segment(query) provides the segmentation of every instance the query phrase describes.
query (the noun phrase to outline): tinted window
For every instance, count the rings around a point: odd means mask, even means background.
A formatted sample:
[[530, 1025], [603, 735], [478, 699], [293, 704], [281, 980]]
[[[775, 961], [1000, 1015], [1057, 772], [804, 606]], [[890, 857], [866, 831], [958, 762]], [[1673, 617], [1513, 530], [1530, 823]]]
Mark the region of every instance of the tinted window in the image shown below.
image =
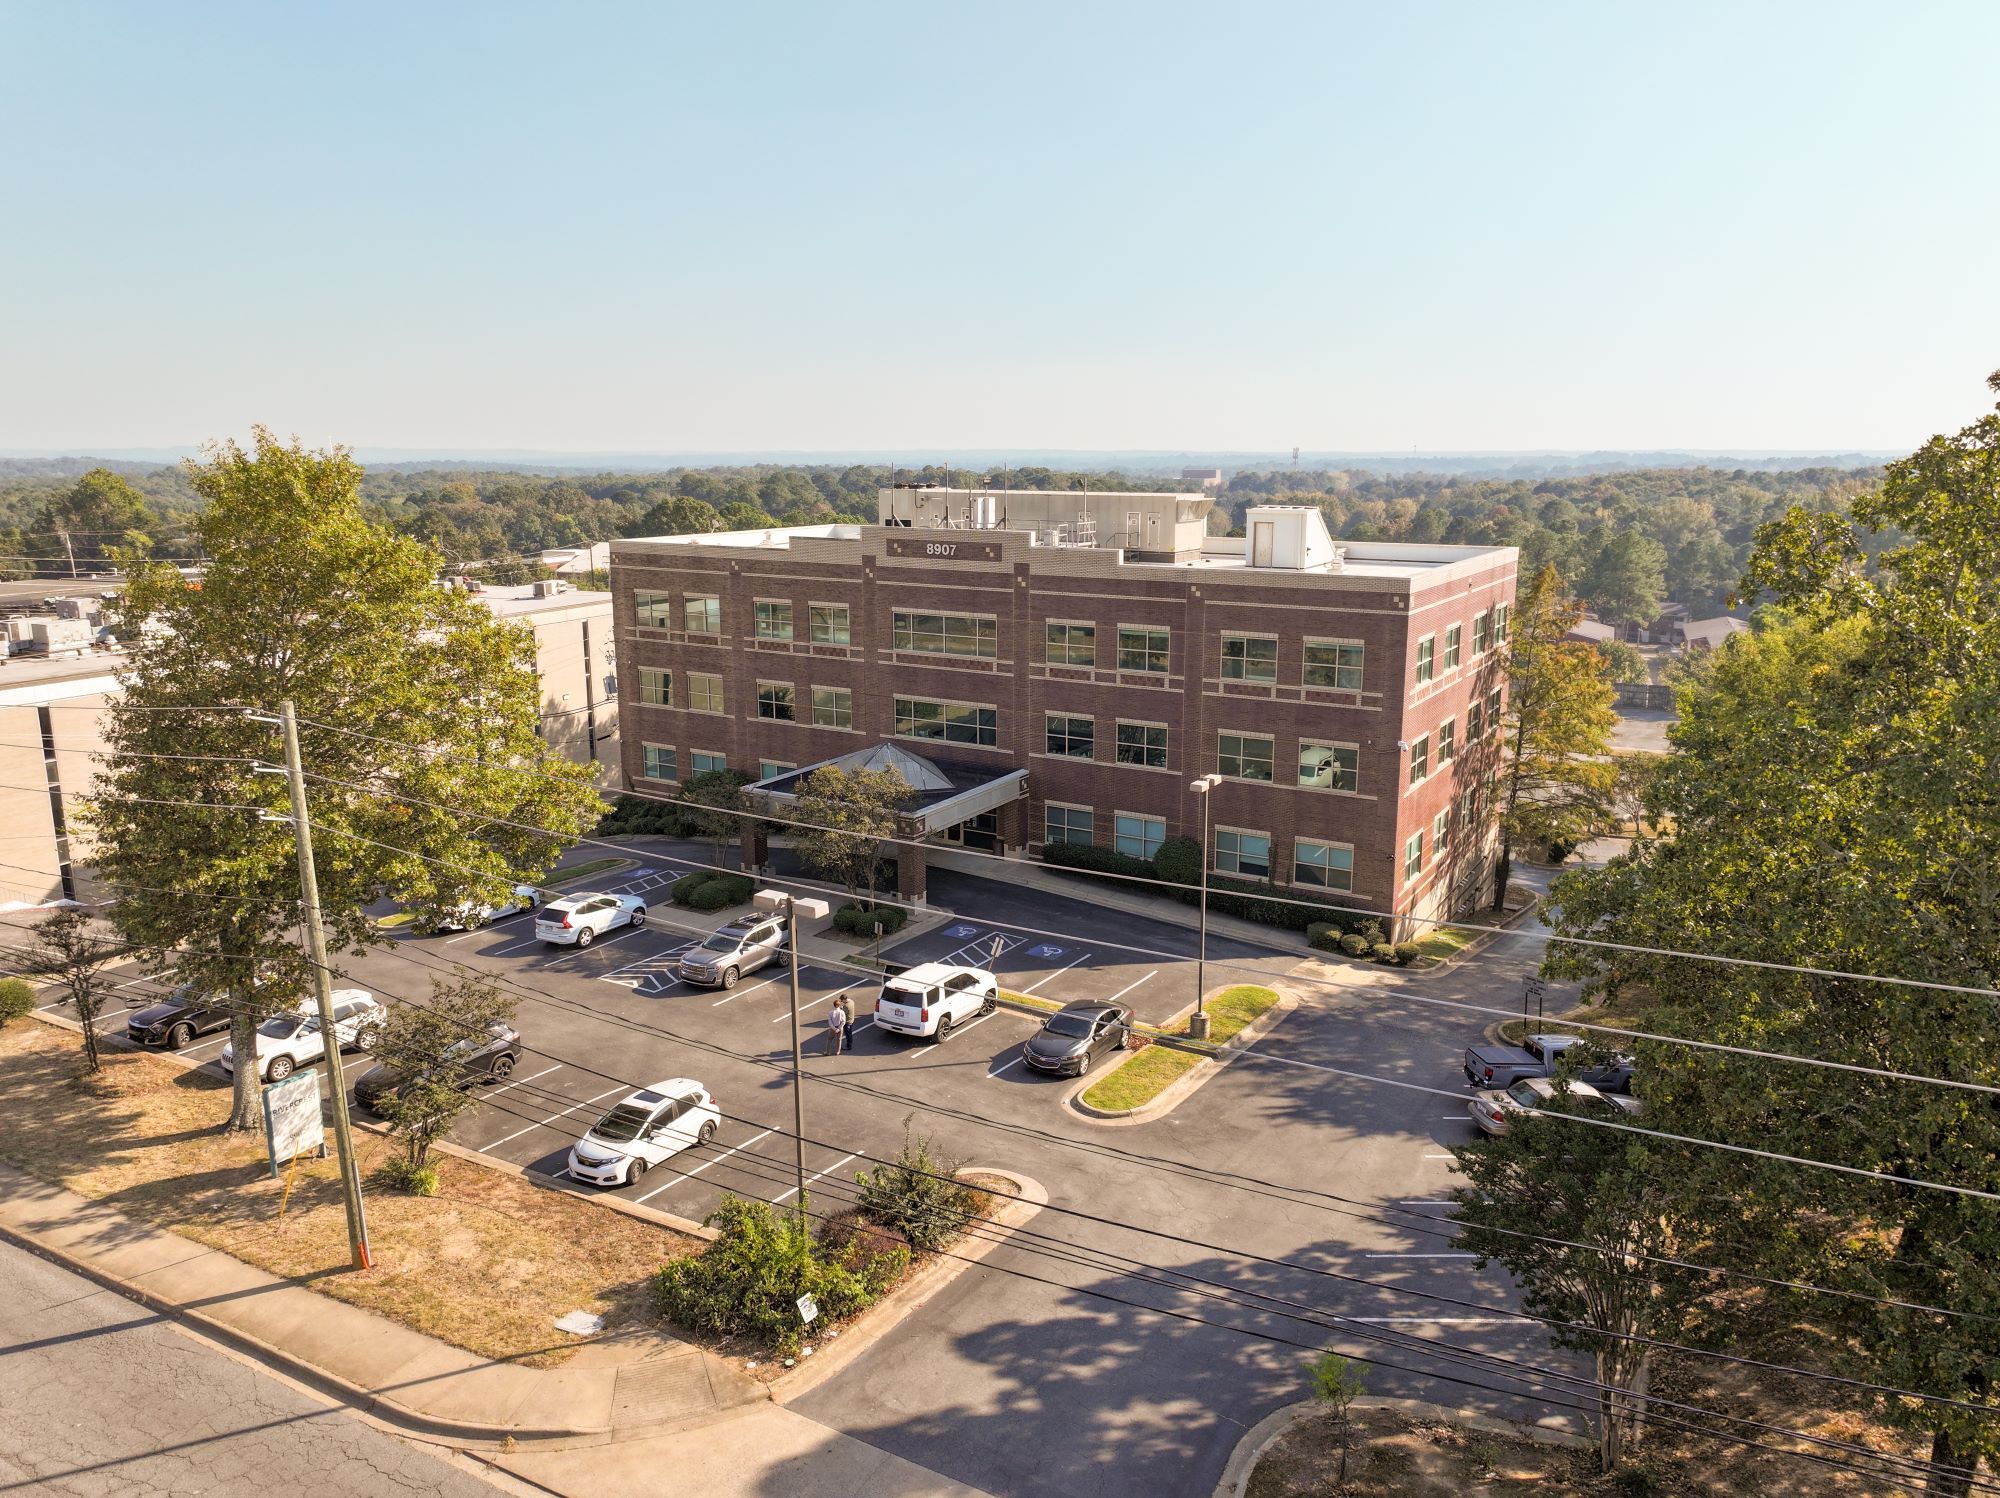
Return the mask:
[[612, 1142], [628, 1142], [637, 1138], [653, 1115], [651, 1109], [621, 1103], [604, 1115], [590, 1132]]
[[1540, 1095], [1526, 1078], [1515, 1082], [1508, 1090], [1508, 1096], [1517, 1103], [1528, 1108], [1536, 1108], [1540, 1102]]
[[1092, 1033], [1091, 1017], [1085, 1014], [1059, 1014], [1049, 1017], [1044, 1029], [1050, 1034], [1067, 1038], [1086, 1038]]
[[702, 950], [725, 952], [734, 952], [739, 944], [736, 935], [718, 932], [710, 935], [702, 944]]
[[280, 1016], [266, 1021], [260, 1026], [258, 1033], [268, 1038], [283, 1040], [292, 1038], [308, 1025], [308, 1022], [296, 1016]]

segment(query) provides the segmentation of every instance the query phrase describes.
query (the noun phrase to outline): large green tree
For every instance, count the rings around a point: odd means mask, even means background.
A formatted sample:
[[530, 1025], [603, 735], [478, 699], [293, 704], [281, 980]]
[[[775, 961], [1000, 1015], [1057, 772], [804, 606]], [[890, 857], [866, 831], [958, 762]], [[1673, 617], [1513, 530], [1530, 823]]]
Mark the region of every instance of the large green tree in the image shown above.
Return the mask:
[[[256, 716], [296, 702], [328, 937], [335, 951], [379, 939], [362, 908], [387, 895], [427, 908], [501, 899], [517, 880], [537, 877], [601, 809], [587, 769], [550, 753], [536, 733], [539, 692], [531, 637], [458, 591], [437, 587], [438, 553], [365, 518], [358, 499], [361, 471], [345, 450], [307, 451], [258, 429], [251, 450], [223, 443], [188, 473], [207, 505], [193, 527], [210, 561], [199, 584], [164, 566], [140, 564], [118, 605], [131, 646], [124, 695], [109, 714], [109, 754], [90, 807], [98, 866], [122, 889], [112, 917], [127, 939], [171, 958], [185, 979], [229, 996], [236, 1053], [247, 1055], [256, 1023], [310, 991], [311, 973], [297, 940], [299, 886], [289, 822], [285, 779], [256, 770], [283, 757], [278, 728]], [[254, 1127], [259, 1115], [251, 1068], [237, 1068], [234, 1126]]]
[[848, 769], [827, 765], [807, 775], [798, 787], [792, 831], [799, 857], [809, 870], [843, 884], [851, 897], [865, 889], [871, 905], [875, 894], [876, 873], [883, 841], [896, 835], [899, 810], [914, 798], [910, 785], [894, 769]]
[[160, 518], [136, 488], [122, 476], [101, 466], [84, 473], [69, 490], [49, 502], [41, 511], [30, 531], [30, 553], [42, 559], [42, 573], [66, 573], [72, 561], [81, 567], [100, 568], [107, 564], [116, 550], [129, 552], [148, 549]]
[[[2000, 1011], [1985, 993], [2000, 983], [2000, 416], [1989, 416], [1889, 467], [1882, 489], [1856, 502], [1852, 519], [1801, 510], [1762, 529], [1747, 585], [1772, 598], [1757, 633], [1737, 641], [1682, 687], [1675, 750], [1646, 788], [1649, 821], [1663, 830], [1605, 869], [1570, 874], [1557, 884], [1554, 918], [1563, 933], [1823, 970], [1802, 972], [1579, 947], [1559, 948], [1554, 967], [1608, 991], [1639, 982], [1664, 1000], [1653, 1029], [1916, 1076], [2000, 1086]], [[1859, 1354], [1849, 1372], [1919, 1392], [1989, 1404], [2000, 1348], [2000, 1204], [1985, 1197], [1702, 1152], [1680, 1184], [1681, 1199], [1725, 1210], [1712, 1242], [1758, 1269], [1853, 1288], [1871, 1299], [1815, 1299], [1814, 1321], [1836, 1324]], [[2000, 1113], [1987, 1095], [1923, 1083], [1659, 1045], [1641, 1051], [1648, 1101], [1683, 1130], [1919, 1181], [2000, 1193]], [[1888, 1415], [1930, 1433], [1934, 1461], [1959, 1470], [2000, 1457], [2000, 1419], [1941, 1406], [1893, 1400]], [[1930, 1479], [1933, 1492], [1964, 1493], [1967, 1479], [1947, 1470]], [[1827, 972], [1887, 975], [1945, 987], [1906, 988]], [[1878, 569], [1864, 565], [1886, 535]]]
[[1494, 888], [1494, 908], [1503, 908], [1513, 849], [1571, 845], [1611, 827], [1618, 777], [1609, 739], [1616, 722], [1614, 695], [1606, 660], [1593, 645], [1565, 638], [1580, 618], [1580, 607], [1551, 563], [1535, 574], [1516, 602], [1511, 631], [1510, 683], [1499, 725], [1503, 753], [1498, 767], [1494, 799], [1500, 825], [1500, 850]]

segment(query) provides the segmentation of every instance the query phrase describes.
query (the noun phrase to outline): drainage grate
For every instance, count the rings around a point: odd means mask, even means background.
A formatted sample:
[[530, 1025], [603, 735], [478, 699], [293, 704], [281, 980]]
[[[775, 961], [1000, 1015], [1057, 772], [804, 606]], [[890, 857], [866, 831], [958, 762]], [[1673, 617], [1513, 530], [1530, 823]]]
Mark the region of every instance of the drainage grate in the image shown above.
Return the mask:
[[612, 1421], [615, 1426], [658, 1423], [718, 1408], [704, 1358], [692, 1348], [685, 1355], [621, 1367], [615, 1380]]

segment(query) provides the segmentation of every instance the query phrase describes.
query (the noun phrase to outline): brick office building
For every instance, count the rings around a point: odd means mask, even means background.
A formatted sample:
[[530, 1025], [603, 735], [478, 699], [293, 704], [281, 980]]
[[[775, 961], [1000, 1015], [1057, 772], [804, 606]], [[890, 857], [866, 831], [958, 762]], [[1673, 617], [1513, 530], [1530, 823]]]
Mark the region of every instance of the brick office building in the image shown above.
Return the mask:
[[[1210, 868], [1422, 921], [1489, 897], [1494, 835], [1482, 783], [1492, 764], [1517, 553], [1511, 548], [1332, 542], [1317, 510], [1277, 505], [1250, 509], [1243, 538], [1209, 536], [1210, 497], [1181, 494], [962, 491], [899, 486], [881, 491], [878, 523], [617, 541], [611, 551], [626, 785], [667, 790], [686, 776], [725, 765], [756, 775], [759, 803], [780, 810], [800, 770], [871, 751], [920, 784], [904, 829], [913, 835], [1023, 855], [1056, 841], [1086, 841], [1145, 857], [1169, 836], [1201, 836], [1204, 808], [1190, 781], [1212, 773]], [[923, 897], [923, 857], [901, 850], [901, 893]]]

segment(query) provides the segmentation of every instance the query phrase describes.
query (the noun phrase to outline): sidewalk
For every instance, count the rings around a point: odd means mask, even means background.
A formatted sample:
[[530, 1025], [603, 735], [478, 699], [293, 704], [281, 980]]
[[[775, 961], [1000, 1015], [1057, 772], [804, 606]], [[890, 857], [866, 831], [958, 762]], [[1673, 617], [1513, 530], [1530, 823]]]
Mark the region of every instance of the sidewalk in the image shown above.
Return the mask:
[[508, 1440], [613, 1439], [699, 1420], [769, 1397], [763, 1386], [704, 1350], [660, 1334], [625, 1335], [586, 1345], [567, 1363], [555, 1369], [531, 1369], [485, 1359], [176, 1235], [154, 1228], [0, 1164], [0, 1235], [60, 1263], [340, 1400], [405, 1428], [463, 1443], [500, 1443]]

